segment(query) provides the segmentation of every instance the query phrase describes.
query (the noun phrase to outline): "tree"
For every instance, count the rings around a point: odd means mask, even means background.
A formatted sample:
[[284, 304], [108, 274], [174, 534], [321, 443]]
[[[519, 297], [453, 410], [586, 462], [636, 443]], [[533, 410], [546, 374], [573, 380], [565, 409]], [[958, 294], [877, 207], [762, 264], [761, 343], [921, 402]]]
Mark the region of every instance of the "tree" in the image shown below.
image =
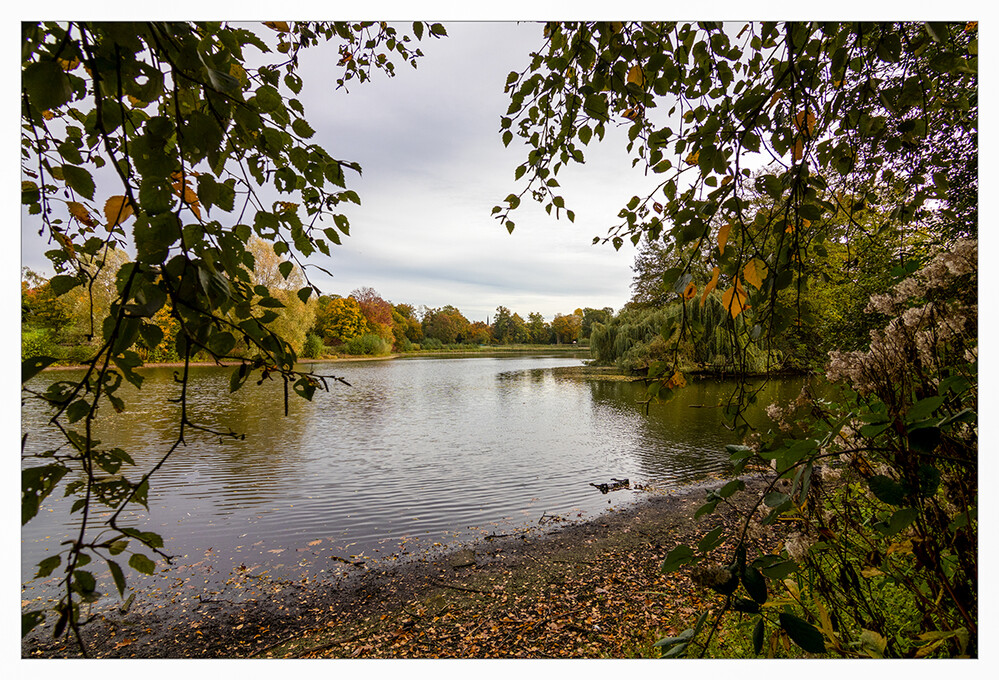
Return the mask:
[[513, 334], [512, 323], [512, 316], [510, 310], [502, 305], [496, 308], [496, 314], [493, 320], [492, 329], [492, 337], [497, 343], [504, 344], [509, 344], [512, 340]]
[[437, 309], [429, 309], [424, 313], [422, 321], [424, 336], [429, 339], [435, 339], [444, 344], [452, 344], [465, 342], [469, 338], [470, 323], [458, 309], [450, 305]]
[[395, 341], [395, 347], [401, 348], [410, 344], [419, 342], [423, 339], [422, 325], [416, 317], [415, 308], [411, 305], [403, 303], [393, 306], [392, 312], [393, 326], [392, 330]]
[[[752, 615], [755, 652], [793, 641], [806, 652], [861, 656], [975, 655], [977, 651], [977, 412], [976, 242], [953, 238], [977, 235], [977, 23], [764, 22], [751, 24], [574, 22], [546, 24], [544, 44], [524, 70], [508, 75], [509, 109], [500, 122], [505, 145], [518, 135], [528, 146], [527, 159], [514, 172], [523, 185], [492, 212], [512, 232], [512, 215], [527, 192], [557, 216], [576, 217], [559, 192], [558, 172], [568, 164], [584, 162], [583, 147], [605, 138], [609, 125], [627, 125], [627, 151], [661, 182], [650, 194], [632, 196], [603, 240], [619, 248], [626, 240], [656, 242], [668, 264], [661, 282], [681, 310], [719, 292], [731, 343], [745, 357], [794, 333], [809, 286], [830, 276], [822, 262], [831, 253], [846, 265], [872, 241], [897, 259], [889, 290], [871, 296], [868, 308], [886, 315], [887, 325], [871, 334], [868, 347], [832, 355], [828, 376], [849, 386], [835, 403], [804, 393], [790, 409], [771, 405], [775, 427], [757, 439], [727, 447], [737, 475], [752, 461], [777, 472], [736, 531], [714, 528], [695, 546], [678, 546], [666, 557], [664, 572], [708, 561], [705, 556], [723, 554], [696, 574], [723, 598], [709, 626], [707, 608], [690, 629], [656, 644], [667, 657], [706, 653], [727, 612]], [[753, 555], [752, 527], [757, 510], [765, 525], [792, 516], [803, 526], [779, 554]], [[687, 383], [673, 358], [649, 365], [649, 396], [668, 395]], [[756, 394], [744, 381], [724, 411], [740, 436], [749, 432], [741, 410]], [[700, 517], [745, 488], [735, 478], [708, 495]], [[778, 588], [792, 596], [778, 611], [771, 596]], [[673, 347], [692, 340], [689, 332], [679, 332]], [[871, 211], [883, 218], [871, 224], [860, 217]]]
[[479, 321], [471, 323], [469, 327], [468, 336], [466, 340], [469, 344], [484, 345], [489, 344], [492, 338], [491, 328], [485, 322]]
[[593, 324], [598, 323], [605, 324], [609, 322], [614, 314], [613, 308], [607, 307], [600, 309], [596, 309], [587, 307], [581, 310], [581, 334], [584, 339], [589, 339], [590, 337]]
[[566, 315], [556, 314], [551, 324], [552, 332], [555, 334], [557, 343], [572, 343], [577, 341], [580, 336], [582, 325], [582, 319], [579, 315], [575, 314]]
[[[528, 158], [514, 172], [523, 187], [492, 212], [512, 232], [512, 215], [527, 192], [557, 216], [576, 217], [559, 192], [558, 173], [565, 165], [584, 162], [583, 146], [604, 139], [607, 127], [620, 121], [627, 125], [627, 150], [653, 174], [664, 178], [652, 194], [632, 197], [603, 241], [620, 248], [625, 239], [659, 241], [678, 263], [666, 270], [663, 284], [679, 297], [688, 292], [696, 265], [720, 273], [712, 285], [723, 291], [730, 314], [748, 319], [741, 331], [748, 341], [777, 335], [791, 327], [797, 312], [776, 304], [780, 291], [801, 290], [808, 278], [803, 264], [812, 252], [830, 244], [829, 218], [845, 210], [849, 215], [884, 200], [888, 231], [869, 232], [856, 223], [837, 239], [850, 243], [889, 236], [900, 241], [925, 217], [934, 199], [946, 199], [956, 145], [937, 144], [939, 136], [970, 141], [977, 133], [977, 24], [833, 23], [768, 22], [745, 24], [650, 22], [553, 22], [545, 25], [545, 43], [523, 71], [509, 73], [510, 108], [501, 120], [505, 145], [518, 135], [529, 147]], [[767, 198], [768, 209], [745, 212], [750, 191]], [[751, 166], [765, 164], [755, 176]]]
[[528, 314], [528, 319], [526, 324], [529, 341], [533, 344], [550, 344], [550, 339], [551, 331], [550, 327], [541, 314], [537, 312], [533, 312]]
[[386, 301], [373, 289], [369, 287], [362, 287], [351, 292], [350, 296], [357, 301], [366, 320], [369, 330], [389, 342], [393, 341], [393, 326], [392, 305]]
[[[278, 317], [269, 287], [252, 283], [253, 259], [247, 248], [252, 234], [273, 243], [273, 253], [308, 271], [303, 259], [317, 252], [328, 255], [350, 228], [338, 205], [360, 199], [346, 184], [346, 171], [360, 171], [358, 164], [338, 159], [310, 139], [314, 133], [296, 96], [303, 85], [297, 70], [301, 51], [324, 41], [340, 43], [338, 87], [368, 80], [375, 71], [394, 72], [389, 54], [415, 65], [421, 54], [410, 37], [383, 23], [266, 22], [267, 38], [246, 26], [214, 22], [46, 22], [22, 26], [22, 202], [56, 247], [47, 254], [56, 272], [50, 283], [56, 296], [89, 286], [106, 272], [115, 283], [106, 313], [94, 323], [97, 342], [82, 379], [26, 394], [48, 402], [73, 454], [24, 453], [45, 459], [22, 472], [22, 523], [30, 520], [64, 477], [83, 504], [78, 535], [66, 549], [41, 563], [39, 576], [63, 567], [64, 594], [53, 610], [56, 635], [72, 632], [84, 653], [79, 602], [97, 598], [94, 575], [81, 567], [95, 557], [109, 569], [120, 596], [126, 589], [125, 573], [113, 557], [127, 554], [130, 567], [151, 574], [155, 556], [170, 561], [160, 536], [125, 525], [123, 510], [145, 502], [151, 476], [188, 437], [236, 435], [229, 431], [211, 432], [199, 424], [187, 401], [188, 364], [195, 352], [238, 363], [230, 387], [240, 389], [253, 371], [276, 376], [303, 398], [329, 386], [325, 378], [295, 370], [296, 351], [271, 325]], [[153, 469], [131, 473], [130, 457], [107, 441], [101, 446], [88, 435], [102, 403], [126, 407], [117, 391], [123, 380], [141, 387], [141, 357], [131, 348], [140, 336], [147, 347], [159, 346], [163, 332], [153, 319], [164, 307], [179, 324], [176, 347], [185, 367], [179, 372], [181, 408], [176, 441]], [[134, 244], [135, 260], [116, 268], [90, 265], [115, 245], [124, 248]], [[22, 364], [25, 383], [55, 358], [37, 357]], [[415, 23], [415, 38], [444, 36], [444, 26]], [[45, 610], [22, 614], [24, 632], [45, 620]], [[112, 508], [103, 531], [91, 506], [99, 501]], [[304, 302], [317, 292], [308, 282], [295, 293]]]
[[342, 344], [365, 333], [367, 329], [367, 323], [359, 304], [353, 297], [332, 299], [324, 307], [321, 315], [317, 321], [320, 336], [334, 344]]

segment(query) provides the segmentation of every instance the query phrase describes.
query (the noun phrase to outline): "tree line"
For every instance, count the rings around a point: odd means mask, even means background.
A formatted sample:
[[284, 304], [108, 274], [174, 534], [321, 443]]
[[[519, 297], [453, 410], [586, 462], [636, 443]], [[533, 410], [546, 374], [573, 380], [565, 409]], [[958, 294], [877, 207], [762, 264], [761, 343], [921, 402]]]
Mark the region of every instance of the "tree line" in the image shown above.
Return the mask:
[[[346, 295], [326, 294], [303, 301], [295, 293], [305, 282], [297, 265], [290, 268], [286, 278], [281, 270], [286, 260], [276, 254], [270, 244], [256, 237], [248, 244], [253, 263], [250, 273], [253, 284], [267, 288], [272, 317], [266, 324], [286, 339], [299, 356], [315, 359], [340, 355], [383, 355], [393, 352], [478, 348], [482, 346], [588, 344], [592, 329], [612, 318], [614, 309], [580, 308], [547, 321], [540, 312], [530, 312], [526, 319], [504, 306], [498, 306], [491, 322], [471, 321], [452, 304], [437, 308], [387, 301], [372, 287], [360, 287]], [[21, 360], [44, 356], [55, 357], [60, 364], [74, 365], [86, 363], [98, 347], [98, 335], [94, 325], [104, 318], [115, 295], [115, 273], [131, 259], [123, 249], [109, 249], [100, 261], [91, 264], [96, 274], [88, 288], [75, 288], [60, 295], [52, 281], [24, 267], [21, 284]], [[137, 338], [133, 351], [145, 362], [170, 362], [182, 359], [177, 344], [179, 320], [162, 309], [150, 319], [159, 330], [155, 345], [144, 337]], [[208, 351], [194, 357], [207, 362], [213, 358]]]

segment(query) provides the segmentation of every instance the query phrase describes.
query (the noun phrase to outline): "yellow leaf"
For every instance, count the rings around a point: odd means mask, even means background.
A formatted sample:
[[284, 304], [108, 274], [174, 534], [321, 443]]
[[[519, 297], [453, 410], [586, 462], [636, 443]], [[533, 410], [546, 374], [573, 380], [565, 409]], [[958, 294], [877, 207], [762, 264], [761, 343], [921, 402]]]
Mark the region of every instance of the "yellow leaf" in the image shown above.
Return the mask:
[[795, 137], [795, 144], [793, 150], [793, 161], [796, 162], [800, 160], [803, 156], [803, 141], [801, 137]]
[[107, 227], [109, 230], [125, 221], [133, 214], [133, 208], [126, 196], [120, 195], [110, 197], [105, 204], [104, 211]]
[[83, 204], [73, 201], [69, 201], [67, 206], [71, 215], [84, 225], [92, 227], [95, 226], [95, 222], [89, 212]]
[[654, 210], [658, 213], [662, 213], [663, 211], [663, 206], [659, 203], [654, 201], [653, 206]]
[[687, 383], [683, 374], [678, 370], [669, 380], [666, 385], [669, 389], [681, 388], [685, 387]]
[[627, 75], [627, 82], [636, 84], [638, 87], [642, 87], [646, 81], [641, 67], [637, 64], [632, 66]]
[[262, 23], [268, 27], [279, 32], [289, 32], [290, 28], [288, 23], [284, 21], [266, 21]]
[[72, 60], [58, 59], [57, 62], [62, 69], [67, 72], [72, 71], [78, 67], [81, 63], [75, 56]]
[[742, 287], [740, 282], [737, 281], [735, 286], [727, 290], [723, 293], [722, 300], [723, 307], [729, 310], [732, 318], [737, 317], [743, 310], [747, 308], [746, 302], [748, 295]]
[[72, 242], [63, 234], [57, 231], [53, 231], [52, 236], [69, 255], [75, 257], [75, 249]]
[[42, 115], [45, 120], [51, 120], [55, 118], [55, 114], [48, 110], [42, 112]]
[[783, 90], [777, 90], [773, 95], [769, 104], [768, 107], [769, 108], [773, 107], [776, 102], [783, 96]]
[[725, 225], [721, 226], [717, 234], [717, 238], [716, 239], [720, 254], [724, 255], [724, 250], [732, 224], [727, 222]]
[[636, 107], [634, 108], [630, 108], [626, 110], [622, 113], [623, 117], [629, 120], [634, 120], [638, 118], [642, 115], [642, 111], [641, 107]]
[[[199, 199], [196, 193], [190, 186], [186, 176], [181, 182], [179, 173], [174, 173], [174, 179], [178, 180], [173, 185], [175, 193], [187, 204], [198, 219], [201, 219], [200, 210], [200, 204]], [[189, 176], [195, 173], [188, 173]]]
[[700, 305], [703, 306], [709, 293], [716, 287], [719, 278], [720, 270], [719, 266], [715, 266], [712, 271], [712, 278], [705, 287], [701, 298]]
[[690, 154], [685, 160], [686, 163], [690, 165], [695, 165], [698, 163], [699, 155], [699, 151], [695, 151]]
[[766, 274], [766, 268], [764, 264], [755, 258], [747, 262], [743, 270], [743, 276], [746, 282], [759, 290], [762, 285], [762, 281]]
[[814, 112], [810, 110], [802, 110], [795, 116], [795, 128], [798, 133], [807, 138], [811, 136], [814, 130], [816, 119]]
[[697, 290], [697, 286], [692, 282], [686, 286], [684, 291], [683, 296], [685, 300], [689, 300], [693, 299], [696, 295]]

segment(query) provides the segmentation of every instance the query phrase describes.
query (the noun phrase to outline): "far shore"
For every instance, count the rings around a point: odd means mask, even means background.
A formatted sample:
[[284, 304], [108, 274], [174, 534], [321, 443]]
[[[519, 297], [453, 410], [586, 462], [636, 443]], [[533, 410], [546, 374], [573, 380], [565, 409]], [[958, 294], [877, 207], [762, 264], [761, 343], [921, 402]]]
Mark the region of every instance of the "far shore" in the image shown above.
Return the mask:
[[[480, 355], [515, 353], [544, 352], [589, 352], [589, 346], [565, 345], [511, 345], [507, 346], [480, 346], [476, 349], [442, 350], [433, 350], [393, 353], [382, 355], [335, 355], [331, 357], [301, 359], [298, 365], [309, 365], [321, 363], [342, 363], [390, 360], [400, 358], [467, 355], [471, 356]], [[143, 364], [137, 368], [177, 368], [186, 365], [181, 360], [171, 362], [149, 362]], [[199, 367], [213, 366], [224, 367], [234, 367], [240, 365], [234, 362], [193, 361], [188, 365]], [[43, 371], [75, 370], [86, 368], [84, 364], [73, 364], [71, 365], [57, 365], [46, 367]]]

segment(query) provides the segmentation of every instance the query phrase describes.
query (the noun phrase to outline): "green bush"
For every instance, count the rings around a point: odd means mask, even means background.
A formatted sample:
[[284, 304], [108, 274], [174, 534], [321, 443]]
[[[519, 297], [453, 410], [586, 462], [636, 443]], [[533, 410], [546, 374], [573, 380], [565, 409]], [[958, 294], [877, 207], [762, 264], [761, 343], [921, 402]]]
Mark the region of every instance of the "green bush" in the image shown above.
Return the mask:
[[303, 356], [314, 359], [321, 356], [325, 348], [325, 346], [320, 336], [310, 332], [306, 337], [303, 349]]
[[43, 328], [32, 328], [28, 329], [22, 329], [21, 341], [22, 361], [32, 357], [45, 356], [58, 357], [58, 349], [52, 339], [52, 333], [49, 329]]
[[351, 339], [343, 346], [347, 354], [356, 355], [369, 355], [376, 356], [385, 355], [389, 353], [391, 349], [391, 345], [379, 335], [373, 333], [369, 333]]

